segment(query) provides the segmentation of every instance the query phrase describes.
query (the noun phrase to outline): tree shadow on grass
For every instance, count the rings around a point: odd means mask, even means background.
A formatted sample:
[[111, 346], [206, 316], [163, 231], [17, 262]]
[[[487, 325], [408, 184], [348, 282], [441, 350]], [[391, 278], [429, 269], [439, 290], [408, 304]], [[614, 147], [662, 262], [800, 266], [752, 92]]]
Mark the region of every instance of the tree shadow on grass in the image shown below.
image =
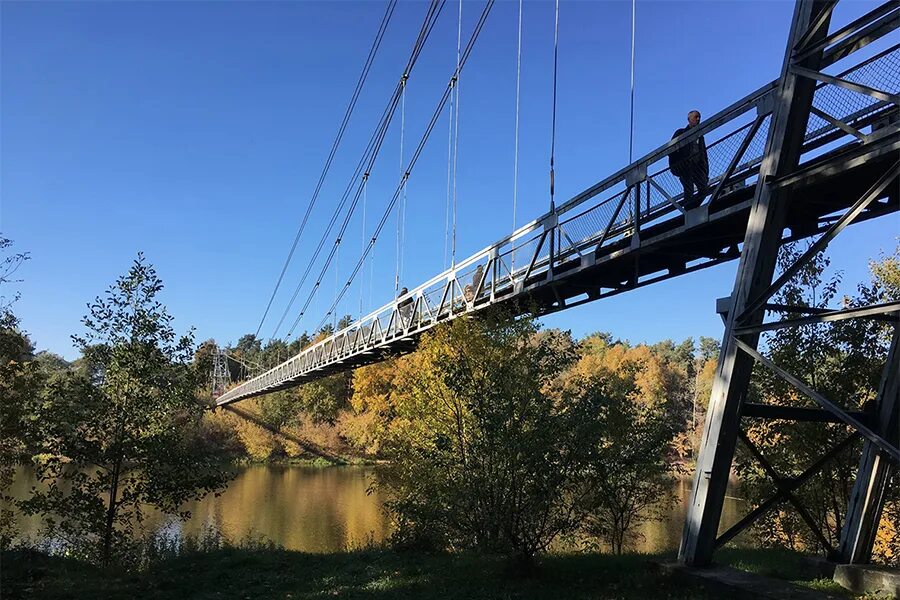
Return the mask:
[[535, 573], [527, 578], [511, 576], [506, 558], [465, 553], [455, 554], [398, 553], [384, 549], [332, 554], [314, 554], [277, 550], [222, 549], [217, 551], [184, 555], [135, 574], [93, 568], [71, 560], [17, 552], [3, 553], [2, 586], [4, 598], [155, 598], [166, 599], [273, 598], [319, 600], [339, 598], [367, 600], [436, 599], [480, 600], [485, 599], [557, 599], [703, 598], [708, 597], [655, 571], [650, 562], [653, 557], [633, 555], [619, 557], [597, 554], [553, 555], [542, 558]]

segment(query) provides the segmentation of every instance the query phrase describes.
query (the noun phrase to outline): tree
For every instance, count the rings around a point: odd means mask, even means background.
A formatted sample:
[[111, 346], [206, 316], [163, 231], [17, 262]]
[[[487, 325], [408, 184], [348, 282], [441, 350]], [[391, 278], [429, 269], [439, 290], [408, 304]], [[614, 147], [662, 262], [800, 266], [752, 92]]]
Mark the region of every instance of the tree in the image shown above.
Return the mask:
[[205, 384], [209, 384], [214, 365], [215, 358], [218, 348], [215, 339], [207, 339], [199, 345], [194, 355], [193, 361], [193, 365], [198, 375], [206, 378]]
[[288, 354], [292, 356], [300, 352], [311, 344], [312, 340], [308, 333], [304, 331], [293, 340], [288, 346]]
[[0, 514], [0, 548], [5, 548], [16, 534], [12, 510], [14, 503], [7, 493], [12, 483], [16, 466], [24, 459], [31, 444], [28, 435], [28, 425], [34, 413], [36, 400], [46, 377], [38, 362], [33, 360], [33, 349], [26, 335], [14, 327], [0, 327], [0, 491], [0, 498], [5, 506]]
[[650, 347], [656, 357], [664, 363], [666, 395], [670, 421], [676, 426], [676, 440], [673, 447], [679, 459], [683, 460], [692, 454], [691, 432], [694, 420], [695, 398], [699, 365], [695, 355], [695, 344], [691, 337], [678, 344], [667, 339]]
[[400, 373], [409, 371], [405, 364], [412, 359], [406, 356], [399, 357], [356, 369], [352, 376], [352, 394], [349, 401], [350, 407], [340, 418], [340, 432], [354, 447], [367, 454], [376, 455], [380, 452], [396, 413], [394, 391], [397, 386], [395, 380]]
[[0, 285], [4, 286], [0, 291], [0, 327], [13, 328], [18, 325], [18, 321], [12, 311], [12, 306], [19, 297], [18, 291], [9, 296], [5, 295], [7, 285], [19, 281], [13, 278], [18, 270], [30, 257], [29, 253], [7, 253], [12, 246], [12, 241], [0, 235], [0, 249], [5, 255], [0, 262]]
[[[663, 411], [622, 398], [605, 398], [600, 410], [600, 435], [588, 468], [587, 485], [592, 491], [587, 501], [589, 510], [585, 523], [585, 531], [606, 541], [616, 554], [621, 554], [627, 541], [634, 536], [636, 528], [645, 522], [662, 518], [672, 503], [673, 468], [667, 458], [674, 430], [671, 422]], [[596, 391], [602, 396], [602, 388]]]
[[83, 318], [86, 334], [72, 337], [83, 354], [83, 369], [74, 373], [61, 373], [52, 377], [43, 393], [33, 428], [39, 452], [35, 459], [36, 470], [47, 489], [37, 490], [21, 506], [30, 514], [41, 514], [50, 534], [70, 543], [70, 550], [108, 564], [113, 557], [122, 558], [134, 531], [148, 506], [186, 517], [178, 508], [185, 500], [196, 499], [223, 487], [228, 477], [212, 456], [201, 451], [194, 442], [204, 408], [195, 396], [200, 378], [191, 365], [194, 350], [192, 331], [178, 338], [172, 326], [172, 318], [157, 298], [164, 284], [140, 253], [128, 272], [90, 305], [88, 315]]
[[260, 355], [260, 359], [261, 367], [265, 369], [272, 368], [294, 355], [289, 352], [288, 345], [283, 341], [279, 339], [271, 339], [263, 349]]
[[705, 362], [711, 360], [717, 360], [718, 358], [720, 344], [718, 340], [710, 337], [702, 336], [700, 338], [699, 350], [700, 354], [699, 359]]
[[251, 360], [255, 360], [261, 352], [262, 348], [262, 342], [253, 334], [244, 334], [238, 341], [234, 349]]
[[395, 375], [392, 402], [396, 412], [387, 437], [386, 452], [393, 462], [383, 475], [382, 486], [391, 498], [387, 505], [398, 523], [394, 542], [453, 548], [474, 548], [508, 553], [527, 565], [561, 533], [572, 531], [578, 520], [579, 494], [578, 477], [596, 431], [592, 431], [594, 407], [586, 401], [593, 398], [576, 395], [551, 396], [543, 390], [575, 357], [560, 350], [554, 335], [535, 338], [536, 326], [531, 319], [513, 319], [504, 312], [492, 312], [475, 319], [459, 318], [424, 335], [418, 352], [399, 364], [401, 370]]
[[[646, 346], [630, 347], [621, 343], [610, 346], [605, 338], [593, 338], [579, 346], [580, 358], [563, 376], [563, 392], [590, 399], [584, 404], [597, 407], [594, 414], [596, 437], [590, 440], [591, 450], [582, 477], [585, 516], [582, 527], [587, 534], [601, 538], [619, 555], [640, 524], [660, 518], [672, 500], [673, 467], [668, 458], [674, 435], [680, 424], [671, 417], [672, 390], [681, 384], [672, 385], [683, 373], [678, 367], [667, 362]], [[676, 348], [673, 343], [663, 344], [670, 349]]]
[[303, 385], [299, 388], [297, 399], [299, 409], [306, 413], [317, 423], [334, 423], [340, 412], [348, 407], [351, 387], [351, 374], [347, 371], [322, 378]]
[[44, 350], [39, 352], [34, 356], [34, 360], [38, 362], [42, 371], [47, 374], [57, 373], [71, 369], [73, 365], [61, 356], [52, 352]]
[[[25, 455], [29, 442], [27, 438], [27, 424], [30, 419], [39, 390], [43, 383], [43, 371], [34, 360], [34, 349], [26, 334], [19, 328], [19, 321], [11, 308], [20, 295], [14, 293], [6, 296], [8, 285], [15, 282], [13, 277], [20, 266], [29, 258], [27, 253], [15, 253], [4, 256], [0, 263], [0, 339], [0, 491], [0, 498], [6, 506], [12, 506], [11, 498], [5, 492], [10, 488], [16, 465]], [[0, 516], [0, 547], [5, 548], [15, 533], [11, 509], [4, 508]], [[6, 253], [13, 243], [0, 235], [0, 251]]]

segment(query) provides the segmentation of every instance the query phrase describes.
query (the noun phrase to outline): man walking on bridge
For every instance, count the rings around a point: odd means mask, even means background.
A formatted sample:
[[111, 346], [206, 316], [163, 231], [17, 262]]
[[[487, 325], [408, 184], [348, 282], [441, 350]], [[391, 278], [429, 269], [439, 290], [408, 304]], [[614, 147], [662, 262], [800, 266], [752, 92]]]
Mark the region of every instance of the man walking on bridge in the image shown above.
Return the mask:
[[[411, 324], [410, 320], [413, 302], [414, 302], [412, 297], [406, 297], [398, 302], [398, 307], [401, 319], [402, 327], [407, 327]], [[398, 298], [402, 298], [408, 294], [408, 289], [404, 286], [398, 294]]]
[[[671, 172], [679, 178], [684, 190], [683, 204], [684, 208], [689, 209], [699, 206], [707, 192], [709, 171], [706, 144], [703, 136], [700, 137], [688, 145], [671, 153], [669, 157]], [[677, 129], [671, 138], [674, 139], [689, 131], [700, 123], [701, 118], [700, 111], [693, 110], [688, 113], [688, 127]]]

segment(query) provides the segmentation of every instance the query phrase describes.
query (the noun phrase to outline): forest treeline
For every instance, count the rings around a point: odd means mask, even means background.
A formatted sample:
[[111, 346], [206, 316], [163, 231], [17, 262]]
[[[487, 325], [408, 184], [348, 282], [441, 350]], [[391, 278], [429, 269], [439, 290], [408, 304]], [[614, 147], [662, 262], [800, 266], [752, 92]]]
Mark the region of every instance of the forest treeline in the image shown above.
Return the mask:
[[[240, 402], [233, 407], [234, 411], [219, 410], [209, 417], [211, 433], [225, 451], [254, 462], [316, 456], [378, 459], [383, 457], [384, 446], [398, 414], [398, 404], [403, 402], [402, 384], [410, 373], [418, 368], [419, 354], [394, 358], [349, 372], [328, 376], [299, 387]], [[718, 340], [701, 337], [698, 344], [691, 338], [678, 342], [667, 340], [651, 345], [634, 345], [601, 331], [576, 340], [569, 332], [555, 329], [535, 330], [526, 335], [532, 343], [545, 343], [569, 362], [554, 379], [553, 386], [564, 387], [588, 369], [600, 370], [616, 378], [615, 391], [638, 403], [661, 407], [675, 432], [670, 458], [679, 462], [690, 461], [698, 440], [718, 355]], [[274, 366], [331, 333], [329, 327], [315, 336], [303, 336], [291, 345], [275, 339], [264, 345], [250, 333], [225, 350], [236, 360], [228, 360], [235, 381], [244, 374], [244, 364], [260, 365], [251, 375]], [[210, 340], [200, 345], [197, 359], [203, 370], [210, 370], [216, 341]], [[460, 347], [470, 340], [453, 340]]]
[[[164, 284], [151, 265], [140, 254], [130, 269], [91, 304], [74, 339], [81, 357], [70, 363], [48, 352], [36, 352], [14, 313], [15, 297], [3, 303], [0, 327], [3, 489], [8, 489], [16, 464], [30, 462], [44, 485], [25, 499], [5, 499], [5, 510], [41, 516], [46, 533], [68, 552], [98, 562], [135, 562], [137, 525], [150, 506], [177, 515], [185, 501], [224, 490], [230, 476], [227, 462], [316, 458], [337, 463], [354, 456], [383, 461], [378, 480], [394, 525], [393, 544], [399, 547], [434, 550], [470, 549], [506, 553], [527, 564], [563, 536], [623, 552], [645, 520], [658, 518], [672, 501], [673, 478], [687, 475], [698, 446], [716, 367], [718, 341], [707, 338], [634, 345], [603, 332], [576, 339], [569, 332], [542, 328], [534, 318], [512, 316], [501, 308], [441, 325], [423, 335], [417, 352], [213, 411], [209, 380], [216, 342], [194, 343], [192, 330], [180, 335], [159, 296]], [[891, 324], [876, 320], [851, 320], [779, 330], [765, 335], [760, 347], [773, 361], [852, 409], [869, 410], [877, 389], [891, 334]], [[827, 257], [821, 255], [784, 287], [775, 303], [821, 308], [839, 303], [846, 307], [900, 299], [900, 250], [871, 263], [871, 278], [851, 294], [838, 298], [840, 275], [830, 275]], [[797, 474], [847, 434], [843, 425], [750, 421], [746, 434], [781, 474]], [[836, 545], [859, 456], [849, 449], [834, 460], [833, 468], [796, 491], [829, 544]], [[234, 380], [272, 366], [330, 334], [328, 328], [289, 342], [244, 336], [227, 349]], [[827, 547], [789, 505], [781, 505], [758, 524], [754, 532], [761, 544], [818, 552]], [[739, 448], [735, 466], [743, 496], [754, 506], [764, 501], [776, 486], [750, 454]], [[893, 485], [876, 546], [878, 560], [896, 564], [900, 555], [900, 505]], [[807, 401], [768, 371], [755, 369], [750, 400], [775, 404], [808, 405]], [[1, 532], [5, 547], [15, 540], [14, 520], [6, 514]], [[782, 268], [794, 261], [803, 248], [788, 244], [779, 258]], [[27, 259], [27, 254], [9, 254], [3, 264], [8, 274]]]

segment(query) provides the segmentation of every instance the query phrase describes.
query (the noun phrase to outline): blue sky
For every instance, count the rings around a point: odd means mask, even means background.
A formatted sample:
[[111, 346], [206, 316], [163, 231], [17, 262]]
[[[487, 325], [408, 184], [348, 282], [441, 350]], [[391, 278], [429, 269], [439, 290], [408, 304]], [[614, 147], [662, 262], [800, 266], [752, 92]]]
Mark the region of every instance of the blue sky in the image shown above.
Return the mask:
[[[255, 330], [322, 167], [386, 4], [374, 2], [5, 2], [0, 5], [0, 120], [0, 230], [33, 258], [20, 272], [22, 298], [15, 309], [37, 347], [75, 357], [69, 335], [78, 331], [87, 304], [127, 268], [139, 249], [154, 263], [167, 286], [162, 297], [179, 327], [196, 326], [198, 339], [230, 341]], [[666, 141], [694, 107], [708, 116], [778, 75], [793, 5], [789, 2], [638, 2], [634, 151], [637, 157]], [[630, 2], [563, 2], [560, 11], [559, 83], [556, 176], [558, 198], [566, 199], [628, 163]], [[509, 232], [512, 226], [516, 27], [518, 2], [497, 2], [461, 79], [458, 197], [458, 257], [466, 256]], [[714, 300], [731, 292], [735, 262], [548, 317], [546, 325], [571, 329], [577, 335], [603, 329], [636, 342], [722, 334]], [[424, 2], [400, 2], [317, 206], [262, 334], [270, 335], [320, 236], [403, 67], [427, 6]], [[552, 2], [524, 3], [518, 224], [537, 216], [547, 209], [553, 12]], [[412, 287], [443, 269], [448, 124], [444, 117], [409, 182], [403, 284]], [[408, 84], [405, 145], [407, 158], [454, 69], [458, 4], [449, 1]], [[835, 243], [832, 254], [851, 284], [866, 278], [866, 259], [893, 247], [898, 228], [893, 218], [853, 227]], [[369, 224], [384, 208], [400, 173], [399, 128], [392, 129], [372, 176], [367, 205]], [[376, 248], [374, 285], [364, 280], [363, 301], [366, 312], [392, 298], [395, 263], [394, 222], [390, 222]], [[355, 216], [337, 260], [341, 281], [358, 258], [362, 240], [360, 217]], [[301, 328], [314, 328], [335, 293], [332, 271]], [[482, 3], [465, 1], [462, 8], [464, 40], [482, 10]], [[354, 286], [341, 312], [359, 313], [360, 293]], [[859, 13], [868, 5], [852, 2], [840, 11]]]

